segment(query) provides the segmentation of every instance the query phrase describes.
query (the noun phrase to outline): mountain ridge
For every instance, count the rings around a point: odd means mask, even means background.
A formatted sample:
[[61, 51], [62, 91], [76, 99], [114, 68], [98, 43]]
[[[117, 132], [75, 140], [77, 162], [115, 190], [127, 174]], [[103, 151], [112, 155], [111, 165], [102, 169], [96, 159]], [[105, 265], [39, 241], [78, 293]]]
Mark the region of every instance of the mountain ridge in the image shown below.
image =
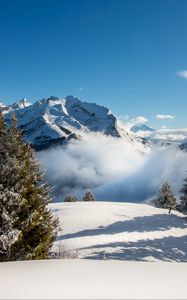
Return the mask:
[[25, 98], [6, 106], [0, 102], [0, 109], [4, 115], [6, 121], [10, 125], [11, 116], [14, 112], [18, 121], [18, 127], [24, 132], [24, 140], [32, 145], [34, 149], [38, 151], [58, 145], [63, 145], [72, 140], [80, 139], [83, 134], [88, 133], [100, 133], [117, 138], [123, 138], [130, 142], [140, 143], [149, 147], [154, 147], [155, 143], [164, 146], [174, 144], [182, 150], [187, 150], [187, 129], [162, 129], [156, 130], [153, 128], [144, 124], [131, 126], [130, 129], [123, 125], [113, 113], [107, 107], [93, 103], [85, 102], [74, 96], [69, 95], [64, 98], [61, 98], [54, 96], [47, 98], [40, 99], [33, 104]]
[[52, 146], [66, 143], [67, 142], [72, 139], [79, 139], [83, 133], [98, 132], [118, 138], [123, 136], [128, 139], [131, 139], [128, 133], [123, 129], [118, 127], [116, 116], [106, 107], [92, 103], [88, 103], [80, 100], [76, 97], [72, 96], [67, 96], [63, 99], [53, 96], [39, 100], [32, 104], [25, 98], [20, 101], [18, 101], [12, 105], [5, 106], [1, 106], [1, 109], [8, 124], [10, 124], [11, 114], [14, 113], [18, 121], [18, 127], [23, 130], [24, 136], [24, 140], [32, 144], [35, 150], [39, 150], [46, 149]]

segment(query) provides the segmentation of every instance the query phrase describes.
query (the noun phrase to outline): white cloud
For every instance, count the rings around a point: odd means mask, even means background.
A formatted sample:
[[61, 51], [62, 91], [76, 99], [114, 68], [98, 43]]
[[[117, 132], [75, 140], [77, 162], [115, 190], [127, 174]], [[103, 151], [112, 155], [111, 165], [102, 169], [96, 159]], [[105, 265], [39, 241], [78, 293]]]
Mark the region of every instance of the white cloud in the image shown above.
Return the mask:
[[135, 133], [134, 134], [135, 137], [142, 138], [148, 138], [153, 141], [161, 142], [161, 145], [163, 142], [170, 143], [186, 143], [187, 141], [187, 128], [175, 129], [170, 129], [165, 126], [161, 126], [163, 127], [158, 130], [155, 130], [151, 132], [147, 131], [139, 131]]
[[185, 161], [187, 158], [187, 153], [178, 150], [174, 146], [166, 147], [156, 148], [144, 157], [145, 159], [142, 167], [137, 167], [136, 171], [126, 176], [120, 177], [116, 180], [110, 182], [106, 182], [106, 184], [96, 188], [94, 191], [96, 195], [99, 199], [110, 199], [120, 201], [134, 201], [136, 202], [151, 198], [157, 194], [160, 187], [162, 183], [166, 180], [171, 184], [173, 192], [178, 196], [178, 193], [181, 187], [183, 180], [186, 176], [186, 165]]
[[144, 124], [150, 120], [147, 119], [143, 116], [138, 116], [134, 118], [130, 119], [129, 116], [118, 116], [118, 125], [122, 124], [125, 128], [126, 130], [130, 130], [130, 128], [134, 127], [132, 126], [140, 125]]
[[65, 147], [58, 147], [47, 151], [43, 151], [38, 154], [38, 156], [43, 167], [46, 171], [46, 176], [51, 185], [56, 187], [56, 191], [61, 195], [66, 192], [68, 193], [74, 190], [85, 188], [91, 188], [102, 185], [111, 180], [116, 179], [122, 176], [126, 176], [134, 171], [141, 166], [144, 160], [144, 156], [138, 151], [134, 144], [128, 142], [122, 139], [118, 139], [100, 134], [85, 134], [81, 140], [73, 141]]
[[165, 127], [166, 128], [161, 128], [161, 129], [151, 133], [151, 138], [162, 141], [167, 141], [179, 143], [183, 143], [187, 138], [187, 128], [177, 129], [169, 129]]
[[144, 124], [149, 121], [148, 120], [147, 118], [146, 120], [146, 118], [142, 116], [139, 116], [133, 119], [131, 119], [131, 122], [135, 125], [139, 125]]
[[[128, 141], [107, 136], [99, 134], [85, 134], [81, 140], [72, 141], [65, 147], [61, 147], [39, 152], [38, 155], [43, 168], [46, 172], [46, 177], [51, 186], [55, 187], [55, 191], [58, 196], [55, 198], [61, 201], [66, 193], [75, 193], [79, 196], [82, 196], [82, 190], [89, 188], [95, 193], [98, 199], [105, 200], [142, 201], [156, 194], [158, 191], [163, 181], [167, 179], [176, 193], [180, 190], [183, 178], [186, 176], [186, 169], [187, 153], [180, 151], [174, 146], [150, 149], [149, 151], [145, 152], [138, 148], [138, 145]], [[163, 130], [162, 139], [165, 135], [172, 134], [171, 138], [175, 139], [174, 135], [183, 134], [187, 133], [187, 129], [182, 129], [178, 132], [167, 132], [167, 130]]]
[[121, 116], [123, 115], [118, 115], [117, 118], [119, 120], [122, 122], [128, 122], [130, 117], [127, 115]]
[[171, 120], [175, 118], [175, 116], [162, 114], [159, 114], [154, 117], [158, 120], [162, 120], [171, 119]]
[[182, 70], [178, 72], [177, 71], [177, 75], [183, 78], [187, 79], [187, 70]]

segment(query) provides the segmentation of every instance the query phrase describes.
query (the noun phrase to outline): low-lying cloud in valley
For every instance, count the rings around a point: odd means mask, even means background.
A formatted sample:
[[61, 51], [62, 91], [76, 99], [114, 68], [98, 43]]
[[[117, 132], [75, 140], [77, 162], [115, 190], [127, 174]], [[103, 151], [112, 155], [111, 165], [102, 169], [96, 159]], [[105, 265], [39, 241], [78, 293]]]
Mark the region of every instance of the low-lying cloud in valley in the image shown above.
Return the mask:
[[152, 150], [144, 149], [144, 146], [136, 142], [128, 141], [124, 139], [107, 136], [100, 134], [85, 134], [81, 140], [74, 141], [63, 147], [58, 147], [38, 153], [39, 159], [46, 174], [46, 178], [53, 187], [56, 194], [56, 200], [60, 201], [68, 193], [74, 193], [81, 196], [84, 189], [90, 188], [95, 194], [99, 200], [133, 201], [137, 202], [146, 200], [155, 195], [164, 180], [168, 180], [172, 185], [174, 192], [178, 193], [187, 169], [187, 153], [181, 151], [175, 146], [170, 146], [162, 148], [157, 146]]
[[97, 191], [98, 196], [102, 198], [107, 199], [107, 197], [120, 201], [131, 201], [136, 202], [143, 201], [147, 201], [156, 195], [162, 183], [166, 180], [168, 180], [172, 187], [172, 190], [178, 195], [183, 179], [186, 175], [185, 173], [187, 169], [187, 154], [179, 150], [173, 146], [167, 146], [169, 147], [161, 148], [157, 147], [152, 151], [148, 154], [143, 157], [143, 163], [141, 167], [136, 169], [131, 175], [124, 177], [113, 182], [107, 184], [98, 188]]

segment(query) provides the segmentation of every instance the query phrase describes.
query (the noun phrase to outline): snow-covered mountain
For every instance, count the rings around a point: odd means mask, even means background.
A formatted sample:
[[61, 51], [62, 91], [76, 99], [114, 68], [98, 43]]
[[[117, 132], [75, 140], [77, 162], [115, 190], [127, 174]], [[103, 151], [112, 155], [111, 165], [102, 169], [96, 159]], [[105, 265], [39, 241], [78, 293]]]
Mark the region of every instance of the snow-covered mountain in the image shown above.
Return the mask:
[[0, 104], [0, 109], [2, 110], [5, 106], [1, 101]]
[[0, 109], [4, 114], [7, 122], [10, 122], [12, 112], [16, 115], [18, 122], [18, 126], [23, 130], [25, 141], [30, 142], [36, 150], [41, 150], [56, 145], [65, 143], [73, 139], [80, 139], [81, 135], [85, 133], [99, 132], [117, 138], [121, 137], [130, 142], [141, 143], [150, 147], [156, 144], [164, 145], [177, 144], [182, 150], [187, 150], [187, 129], [161, 129], [157, 130], [147, 125], [143, 124], [132, 126], [130, 129], [126, 128], [108, 108], [92, 103], [84, 102], [73, 96], [67, 96], [62, 99], [52, 96], [49, 98], [45, 98], [32, 104], [25, 98], [11, 105], [6, 106], [2, 103], [0, 103]]
[[154, 129], [153, 128], [148, 126], [144, 124], [140, 124], [142, 125], [138, 125], [132, 126], [130, 130], [131, 130], [131, 131], [136, 133], [137, 132], [143, 131], [144, 132], [152, 132], [156, 130]]
[[9, 122], [13, 111], [16, 116], [18, 121], [18, 125], [23, 131], [25, 140], [31, 143], [36, 150], [47, 148], [55, 144], [62, 144], [72, 139], [79, 139], [84, 132], [102, 132], [103, 134], [112, 136], [117, 138], [121, 136], [131, 139], [128, 134], [122, 127], [118, 128], [117, 119], [108, 108], [92, 103], [83, 102], [74, 96], [67, 96], [63, 99], [53, 96], [51, 97], [42, 99], [31, 105], [27, 98], [5, 107], [1, 105], [1, 109], [5, 115], [6, 120]]
[[183, 150], [187, 150], [187, 128], [176, 129], [162, 128], [157, 130], [144, 124], [143, 125], [133, 126], [131, 129], [132, 134], [134, 138], [139, 140], [140, 141], [144, 144], [148, 145], [151, 147], [156, 144], [159, 144], [160, 146], [175, 145], [179, 147], [179, 148]]
[[6, 106], [2, 103], [0, 103], [0, 110], [5, 114], [21, 109], [25, 108], [31, 105], [31, 103], [25, 98], [22, 99], [16, 102], [11, 105]]

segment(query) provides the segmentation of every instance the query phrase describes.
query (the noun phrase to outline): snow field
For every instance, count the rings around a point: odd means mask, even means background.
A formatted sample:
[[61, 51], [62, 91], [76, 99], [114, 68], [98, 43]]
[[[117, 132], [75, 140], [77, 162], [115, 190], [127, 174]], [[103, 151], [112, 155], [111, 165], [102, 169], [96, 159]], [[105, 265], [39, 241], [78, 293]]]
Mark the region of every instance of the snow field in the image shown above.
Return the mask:
[[172, 215], [168, 215], [168, 210], [160, 209], [144, 204], [125, 203], [103, 202], [97, 202], [91, 203], [78, 202], [74, 203], [58, 203], [52, 204], [52, 208], [59, 219], [63, 230], [59, 232], [57, 240], [54, 244], [53, 250], [58, 252], [58, 249], [69, 251], [78, 251], [78, 258], [84, 258], [101, 259], [105, 258], [110, 259], [116, 259], [134, 261], [170, 261], [187, 262], [187, 218], [183, 215], [177, 212], [172, 211]]
[[135, 262], [113, 261], [74, 260], [48, 260], [46, 261], [14, 262], [12, 263], [1, 263], [0, 276], [1, 287], [0, 292], [0, 299], [186, 299], [187, 295], [187, 287], [186, 283], [187, 271], [187, 263], [155, 263]]

